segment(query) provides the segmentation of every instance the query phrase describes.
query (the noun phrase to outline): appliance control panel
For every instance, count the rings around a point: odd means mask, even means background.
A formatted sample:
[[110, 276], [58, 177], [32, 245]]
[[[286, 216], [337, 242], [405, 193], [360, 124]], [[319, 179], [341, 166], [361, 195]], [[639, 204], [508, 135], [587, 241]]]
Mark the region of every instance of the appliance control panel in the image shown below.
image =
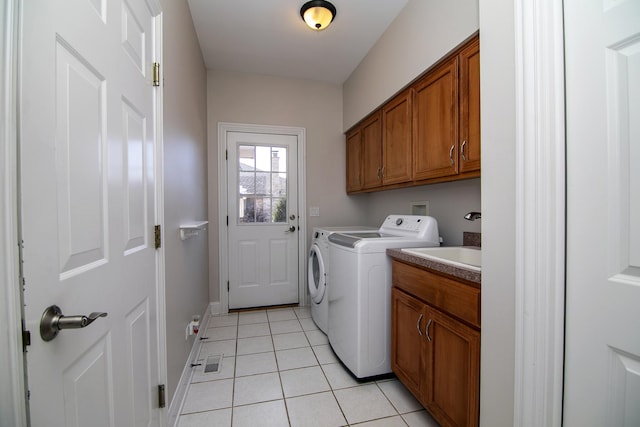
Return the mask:
[[435, 234], [436, 242], [438, 239], [438, 231], [437, 222], [435, 218], [429, 216], [417, 215], [388, 215], [379, 230], [380, 234], [388, 234], [400, 236], [410, 236], [422, 239], [431, 239]]

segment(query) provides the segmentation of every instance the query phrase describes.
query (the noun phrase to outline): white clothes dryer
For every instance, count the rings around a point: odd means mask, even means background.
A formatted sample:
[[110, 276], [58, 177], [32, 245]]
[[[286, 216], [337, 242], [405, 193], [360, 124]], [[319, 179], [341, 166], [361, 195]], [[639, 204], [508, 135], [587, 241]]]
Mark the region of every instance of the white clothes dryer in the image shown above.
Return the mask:
[[311, 246], [309, 253], [308, 264], [308, 286], [310, 297], [312, 318], [317, 326], [321, 330], [326, 334], [328, 333], [328, 308], [327, 285], [327, 279], [329, 271], [329, 245], [328, 238], [330, 234], [337, 232], [358, 232], [373, 231], [378, 230], [372, 227], [360, 226], [338, 226], [334, 227], [315, 227], [313, 230]]
[[362, 378], [391, 373], [391, 260], [386, 253], [386, 248], [394, 248], [440, 246], [437, 221], [430, 216], [389, 215], [377, 232], [359, 233], [334, 233], [329, 236], [331, 269], [329, 277], [330, 288], [328, 313], [329, 317], [328, 337], [331, 347], [342, 362], [358, 378]]

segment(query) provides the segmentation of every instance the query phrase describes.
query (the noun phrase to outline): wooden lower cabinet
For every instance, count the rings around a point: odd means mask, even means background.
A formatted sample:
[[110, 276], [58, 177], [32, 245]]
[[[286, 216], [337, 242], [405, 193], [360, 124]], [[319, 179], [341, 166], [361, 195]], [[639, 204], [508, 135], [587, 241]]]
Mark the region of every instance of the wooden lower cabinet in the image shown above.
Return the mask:
[[424, 365], [425, 369], [423, 379], [427, 383], [424, 388], [425, 406], [442, 426], [477, 426], [479, 411], [479, 377], [480, 333], [447, 315], [427, 306], [425, 312], [425, 320], [429, 325], [427, 338], [431, 339], [425, 347], [424, 356], [425, 360]]
[[392, 349], [391, 360], [392, 368], [396, 375], [402, 382], [422, 403], [422, 384], [421, 380], [423, 369], [423, 360], [422, 356], [424, 342], [421, 329], [425, 305], [418, 300], [396, 289], [392, 289]]
[[395, 287], [392, 290], [392, 354], [391, 361], [392, 369], [399, 379], [442, 426], [479, 426], [479, 388], [480, 332], [413, 296]]

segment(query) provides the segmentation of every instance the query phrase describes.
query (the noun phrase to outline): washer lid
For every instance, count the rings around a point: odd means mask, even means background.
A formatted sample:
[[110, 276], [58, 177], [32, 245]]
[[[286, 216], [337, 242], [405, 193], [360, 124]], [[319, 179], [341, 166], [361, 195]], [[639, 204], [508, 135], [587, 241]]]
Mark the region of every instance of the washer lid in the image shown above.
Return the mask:
[[356, 244], [363, 239], [372, 238], [376, 238], [389, 237], [389, 235], [382, 234], [378, 232], [366, 232], [364, 233], [348, 233], [342, 234], [338, 233], [334, 233], [329, 236], [329, 241], [337, 244], [341, 246], [350, 247], [354, 248]]

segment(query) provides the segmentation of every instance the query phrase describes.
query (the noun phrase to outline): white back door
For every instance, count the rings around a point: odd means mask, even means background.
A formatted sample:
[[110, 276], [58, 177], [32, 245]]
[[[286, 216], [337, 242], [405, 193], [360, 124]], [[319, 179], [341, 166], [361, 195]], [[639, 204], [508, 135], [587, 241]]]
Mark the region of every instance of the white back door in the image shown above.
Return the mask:
[[229, 309], [298, 303], [298, 238], [297, 137], [293, 135], [269, 134], [242, 132], [227, 132], [228, 174]]
[[[69, 1], [27, 0], [23, 3], [20, 117], [20, 164], [24, 290], [26, 327], [31, 331], [32, 343], [27, 352], [27, 372], [32, 426], [160, 426], [162, 415], [158, 408], [157, 385], [162, 376], [159, 367], [156, 251], [154, 247], [155, 193], [154, 151], [156, 144], [155, 94], [152, 85], [152, 67], [156, 38], [153, 13], [145, 0], [113, 0]], [[43, 312], [54, 304], [65, 316], [109, 313], [80, 329], [62, 330], [49, 342], [39, 334]], [[67, 318], [49, 325], [80, 325], [82, 318]]]
[[564, 417], [564, 426], [640, 426], [640, 0], [600, 1], [565, 0], [567, 144], [567, 252], [566, 331]]

